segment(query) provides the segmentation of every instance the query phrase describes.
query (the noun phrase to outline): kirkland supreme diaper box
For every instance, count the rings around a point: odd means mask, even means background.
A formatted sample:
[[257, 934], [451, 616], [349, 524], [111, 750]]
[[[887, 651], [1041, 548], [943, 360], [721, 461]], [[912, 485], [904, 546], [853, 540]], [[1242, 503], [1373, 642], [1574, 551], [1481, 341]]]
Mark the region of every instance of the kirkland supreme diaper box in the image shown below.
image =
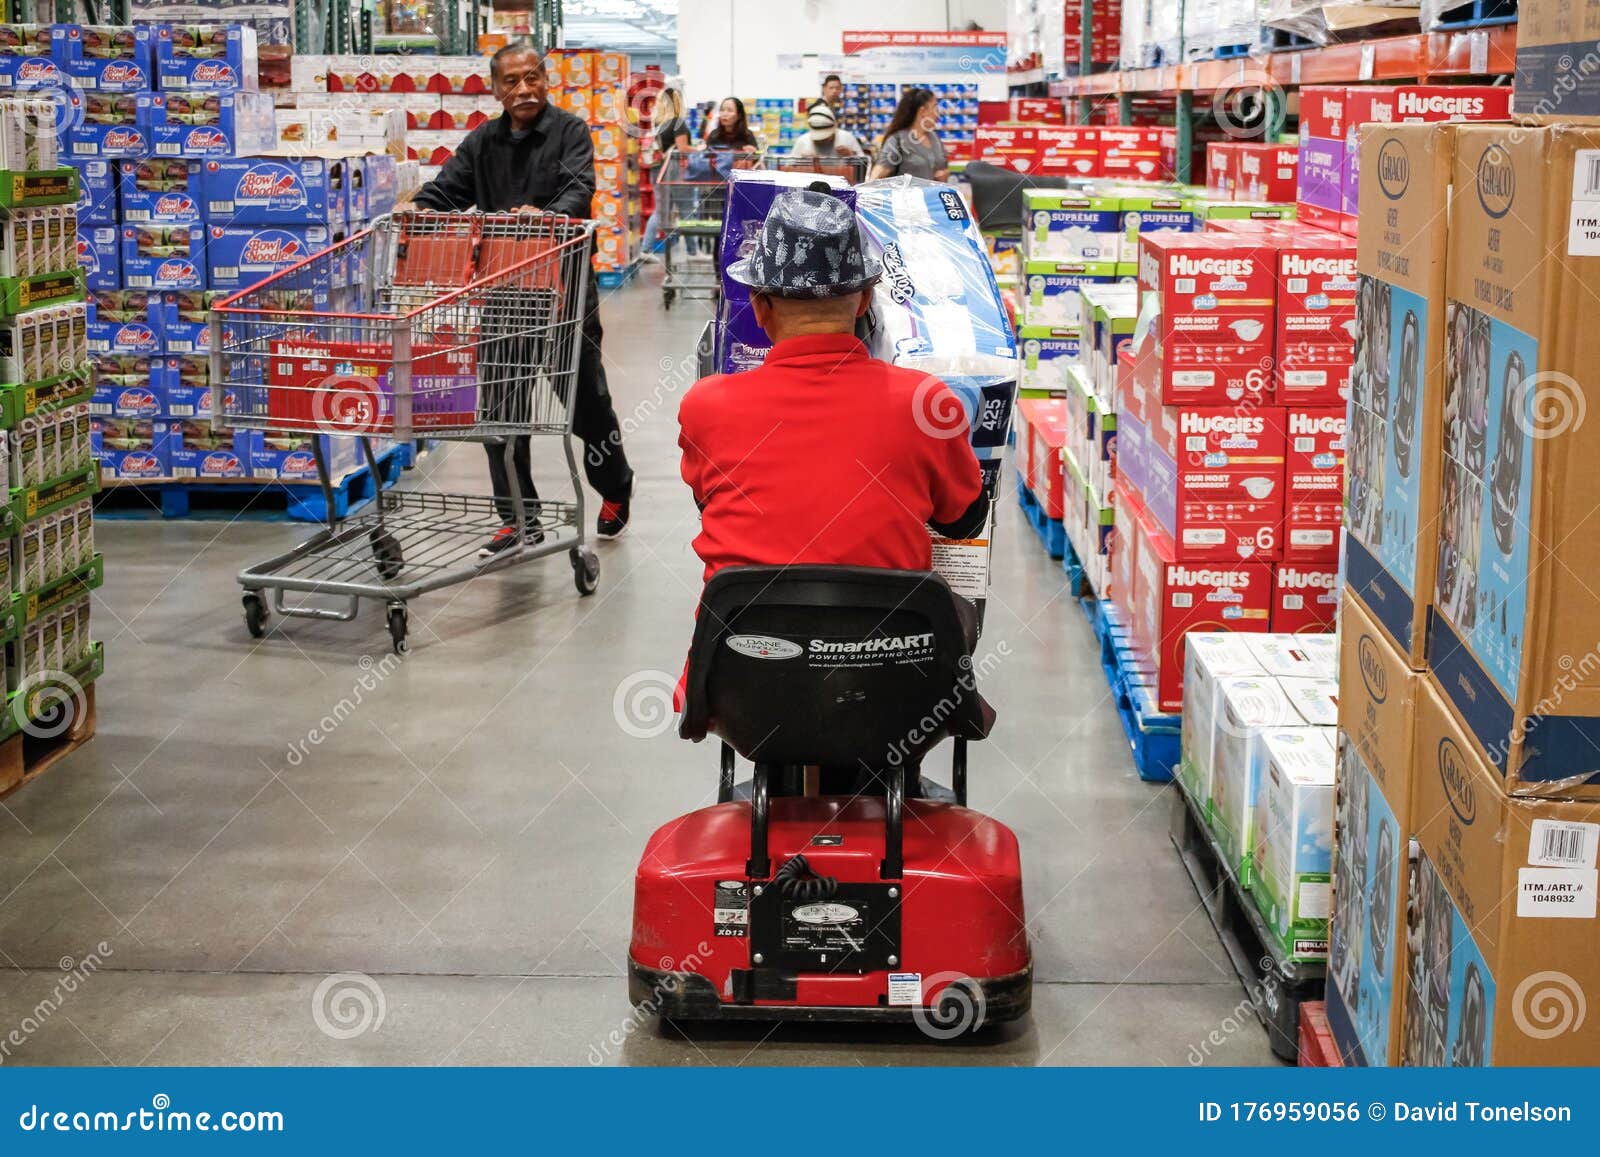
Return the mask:
[[1088, 286], [1112, 284], [1122, 278], [1122, 273], [1115, 258], [1102, 261], [1064, 261], [1030, 260], [1023, 265], [1022, 325], [1027, 326], [1044, 326], [1082, 330], [1086, 322], [1082, 304], [1082, 290]]
[[1440, 551], [1440, 473], [1446, 328], [1444, 300], [1448, 213], [1457, 131], [1453, 125], [1369, 125], [1359, 139], [1369, 177], [1361, 192], [1360, 216], [1376, 224], [1358, 235], [1357, 335], [1347, 425], [1347, 494], [1344, 509], [1346, 592], [1362, 603], [1414, 668], [1424, 667], [1427, 618]]
[[1108, 286], [1087, 287], [1083, 291], [1083, 307], [1088, 316], [1088, 329], [1085, 349], [1091, 384], [1096, 394], [1105, 399], [1113, 398], [1117, 387], [1117, 369], [1119, 360], [1131, 342], [1139, 310], [1139, 291], [1136, 283], [1121, 282]]
[[[1220, 232], [1142, 234], [1138, 281], [1145, 295], [1141, 319], [1153, 338], [1161, 402], [1165, 404], [1228, 404], [1271, 401], [1274, 376], [1276, 308], [1276, 255], [1271, 245], [1245, 235]], [[1137, 330], [1134, 345], [1143, 346]]]
[[1117, 191], [1121, 211], [1122, 241], [1118, 261], [1134, 265], [1139, 259], [1139, 242], [1141, 234], [1160, 231], [1191, 232], [1201, 229], [1203, 223], [1197, 212], [1196, 202], [1190, 197], [1160, 190], [1129, 188]]
[[1384, 1066], [1400, 1064], [1408, 945], [1408, 906], [1415, 859], [1413, 794], [1417, 700], [1423, 680], [1366, 609], [1353, 601], [1344, 607], [1340, 636], [1342, 681], [1339, 711], [1339, 761], [1333, 895], [1326, 997], [1329, 1026], [1346, 1065]]
[[1129, 549], [1129, 539], [1137, 539], [1130, 551], [1134, 564], [1127, 608], [1135, 648], [1154, 679], [1154, 691], [1160, 712], [1177, 714], [1183, 708], [1184, 636], [1195, 631], [1265, 632], [1269, 626], [1272, 576], [1270, 564], [1255, 561], [1209, 562], [1180, 561], [1176, 546], [1147, 513], [1137, 497], [1119, 485], [1115, 499], [1117, 538], [1115, 556]]
[[1144, 444], [1137, 483], [1143, 503], [1152, 517], [1175, 542], [1181, 557], [1192, 560], [1272, 560], [1282, 557], [1281, 527], [1284, 513], [1284, 470], [1286, 446], [1283, 409], [1274, 406], [1240, 407], [1193, 405], [1163, 405], [1159, 400], [1159, 364], [1148, 347], [1132, 359], [1131, 386], [1119, 408], [1119, 434], [1129, 415], [1140, 424]]
[[1505, 796], [1500, 772], [1484, 760], [1431, 679], [1425, 677], [1419, 699], [1413, 810], [1419, 854], [1414, 892], [1413, 953], [1406, 993], [1403, 1058], [1407, 1065], [1494, 1066], [1594, 1065], [1600, 1058], [1600, 1019], [1585, 1014], [1587, 995], [1600, 990], [1600, 961], [1595, 952], [1597, 925], [1596, 851], [1600, 844], [1600, 803], [1524, 799]]
[[1258, 679], [1266, 673], [1246, 642], [1246, 636], [1225, 632], [1191, 632], [1185, 638], [1180, 757], [1176, 773], [1177, 780], [1208, 824], [1212, 789], [1215, 720], [1222, 689], [1228, 680], [1241, 677]]
[[1446, 291], [1444, 413], [1439, 557], [1427, 644], [1430, 670], [1511, 794], [1600, 799], [1600, 667], [1591, 651], [1600, 633], [1600, 607], [1591, 585], [1600, 566], [1600, 538], [1591, 533], [1595, 463], [1600, 460], [1600, 422], [1585, 421], [1587, 378], [1600, 356], [1600, 304], [1593, 291], [1600, 278], [1600, 128], [1474, 126], [1458, 126]]
[[[854, 209], [856, 193], [843, 178], [825, 175], [758, 170], [735, 170], [730, 173], [725, 211], [719, 245], [719, 267], [723, 270], [752, 251], [762, 223], [776, 196], [785, 189], [806, 188], [819, 181], [829, 186], [829, 191]], [[750, 306], [748, 288], [722, 273], [721, 285], [719, 369], [726, 374], [759, 367], [773, 344], [756, 322]]]
[[119, 189], [123, 223], [198, 224], [203, 220], [201, 174], [201, 161], [150, 157], [134, 161], [108, 162], [114, 166]]
[[1261, 766], [1251, 842], [1252, 899], [1267, 924], [1284, 959], [1296, 961], [1327, 960], [1335, 812], [1335, 730], [1329, 726], [1271, 730], [1263, 734], [1260, 745]]
[[1077, 327], [1021, 326], [1017, 335], [1021, 351], [1018, 385], [1022, 389], [1060, 394], [1068, 389], [1068, 371], [1077, 364], [1082, 344]]
[[1023, 210], [1026, 227], [1023, 232], [1023, 260], [1059, 262], [1115, 262], [1121, 260], [1123, 224], [1120, 198], [1070, 190], [1039, 190], [1023, 190]]

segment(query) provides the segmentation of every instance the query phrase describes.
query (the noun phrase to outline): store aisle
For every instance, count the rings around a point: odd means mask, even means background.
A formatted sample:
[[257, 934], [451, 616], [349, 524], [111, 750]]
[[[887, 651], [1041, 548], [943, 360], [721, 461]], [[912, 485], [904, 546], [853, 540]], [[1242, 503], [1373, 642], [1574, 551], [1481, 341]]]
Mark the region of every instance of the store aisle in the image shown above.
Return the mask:
[[[375, 605], [350, 625], [292, 621], [258, 644], [244, 632], [235, 573], [303, 536], [305, 528], [266, 520], [97, 523], [110, 577], [94, 608], [108, 652], [96, 741], [0, 806], [0, 1047], [5, 1063], [295, 1064], [1068, 1063], [1128, 1064], [1271, 1063], [1265, 1040], [1165, 836], [1170, 795], [1135, 778], [1093, 654], [1091, 631], [1010, 501], [1004, 503], [987, 633], [987, 695], [1000, 712], [994, 739], [972, 749], [972, 803], [1013, 825], [1022, 843], [1037, 972], [1033, 1018], [972, 1046], [939, 1046], [914, 1033], [760, 1026], [680, 1039], [633, 1015], [623, 980], [634, 862], [652, 827], [714, 796], [716, 749], [679, 742], [667, 729], [665, 693], [687, 646], [701, 567], [690, 549], [696, 511], [677, 475], [675, 405], [694, 375], [692, 347], [707, 303], [660, 308], [657, 270], [606, 301], [610, 379], [639, 481], [629, 536], [603, 546], [600, 593], [580, 601], [564, 557], [445, 591], [412, 604], [412, 654], [395, 660]], [[425, 460], [405, 485], [478, 489], [485, 485], [482, 451], [464, 445]]]

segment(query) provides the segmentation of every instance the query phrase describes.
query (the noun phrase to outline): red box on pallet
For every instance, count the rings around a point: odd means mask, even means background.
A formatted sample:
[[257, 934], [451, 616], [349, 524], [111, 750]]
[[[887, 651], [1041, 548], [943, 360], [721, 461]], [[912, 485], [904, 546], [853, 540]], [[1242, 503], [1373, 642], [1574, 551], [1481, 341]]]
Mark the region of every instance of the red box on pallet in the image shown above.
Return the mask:
[[1069, 417], [1065, 401], [1052, 400], [1048, 407], [1036, 411], [1031, 430], [1034, 445], [1031, 458], [1033, 473], [1032, 492], [1043, 508], [1047, 518], [1059, 521], [1063, 519], [1064, 501], [1064, 462], [1061, 453], [1066, 440]]
[[1032, 173], [1039, 159], [1039, 147], [1035, 128], [1026, 126], [978, 125], [974, 135], [974, 152], [977, 159], [993, 164], [1006, 166], [1023, 173]]
[[1341, 520], [1345, 454], [1346, 410], [1342, 407], [1289, 406], [1286, 411], [1287, 445], [1285, 467], [1285, 504], [1283, 535], [1283, 557], [1290, 561], [1337, 564]]
[[1232, 199], [1236, 179], [1237, 151], [1232, 141], [1213, 141], [1206, 145], [1206, 188]]
[[1092, 126], [1040, 126], [1035, 131], [1039, 151], [1035, 171], [1041, 174], [1080, 177], [1093, 177], [1101, 175], [1100, 128]]
[[1152, 520], [1173, 538], [1185, 559], [1229, 561], [1243, 559], [1273, 560], [1282, 557], [1281, 530], [1285, 511], [1284, 470], [1286, 448], [1283, 409], [1275, 406], [1170, 406], [1159, 403], [1154, 388], [1160, 365], [1147, 349], [1134, 360], [1132, 385], [1128, 393], [1129, 413], [1145, 436], [1139, 498]]
[[1132, 549], [1133, 576], [1128, 605], [1130, 630], [1135, 647], [1153, 674], [1158, 711], [1175, 714], [1182, 710], [1182, 688], [1186, 635], [1193, 631], [1266, 632], [1269, 628], [1272, 597], [1272, 566], [1261, 562], [1206, 563], [1180, 560], [1175, 543], [1161, 531], [1135, 497], [1123, 491], [1117, 495], [1118, 554], [1128, 549], [1130, 537], [1137, 540]]
[[1329, 633], [1334, 629], [1339, 599], [1339, 574], [1336, 562], [1322, 563], [1279, 562], [1274, 567], [1271, 631], [1278, 633]]
[[1231, 147], [1234, 157], [1234, 181], [1231, 187], [1233, 199], [1250, 201], [1293, 202], [1297, 194], [1298, 182], [1298, 151], [1296, 147], [1252, 142], [1238, 142]]
[[1100, 130], [1101, 158], [1101, 176], [1131, 180], [1155, 180], [1161, 175], [1162, 150], [1159, 137], [1151, 137], [1151, 128], [1135, 126], [1103, 126]]
[[1277, 401], [1286, 404], [1343, 406], [1349, 394], [1349, 376], [1354, 354], [1356, 279], [1356, 252], [1355, 239], [1326, 230], [1302, 226], [1283, 232], [1277, 259], [1277, 292], [1276, 379]]
[[1216, 232], [1153, 232], [1140, 235], [1139, 286], [1156, 297], [1161, 311], [1152, 329], [1160, 367], [1159, 390], [1165, 404], [1225, 404], [1270, 401], [1273, 383], [1276, 310], [1276, 255], [1270, 243], [1245, 234]]

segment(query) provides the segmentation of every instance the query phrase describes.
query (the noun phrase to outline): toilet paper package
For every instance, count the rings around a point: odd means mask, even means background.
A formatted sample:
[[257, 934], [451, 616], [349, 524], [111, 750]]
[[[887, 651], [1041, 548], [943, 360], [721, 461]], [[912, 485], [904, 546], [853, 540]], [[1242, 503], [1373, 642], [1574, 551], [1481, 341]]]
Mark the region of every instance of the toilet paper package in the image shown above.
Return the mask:
[[1017, 347], [982, 239], [964, 203], [950, 187], [907, 177], [856, 186], [856, 207], [867, 249], [883, 263], [883, 276], [873, 297], [869, 345], [874, 355], [897, 365], [935, 375], [948, 385], [964, 405], [974, 447], [981, 452], [1004, 445], [1017, 381]]
[[735, 169], [729, 175], [726, 207], [719, 247], [722, 293], [719, 321], [718, 369], [727, 374], [755, 368], [763, 363], [772, 343], [756, 322], [750, 305], [748, 288], [727, 276], [728, 266], [748, 255], [754, 245], [760, 228], [777, 195], [787, 189], [810, 188], [821, 182], [830, 192], [853, 207], [854, 191], [842, 178], [811, 173]]

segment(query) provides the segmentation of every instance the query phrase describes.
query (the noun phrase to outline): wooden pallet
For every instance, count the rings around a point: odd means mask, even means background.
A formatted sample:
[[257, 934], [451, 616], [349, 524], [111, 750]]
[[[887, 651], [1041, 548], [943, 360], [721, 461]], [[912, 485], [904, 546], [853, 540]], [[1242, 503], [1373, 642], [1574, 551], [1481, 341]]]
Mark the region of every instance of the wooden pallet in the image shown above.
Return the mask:
[[83, 689], [84, 708], [60, 735], [48, 736], [19, 732], [0, 742], [0, 800], [5, 798], [40, 776], [68, 755], [92, 739], [96, 729], [96, 684], [91, 683]]

